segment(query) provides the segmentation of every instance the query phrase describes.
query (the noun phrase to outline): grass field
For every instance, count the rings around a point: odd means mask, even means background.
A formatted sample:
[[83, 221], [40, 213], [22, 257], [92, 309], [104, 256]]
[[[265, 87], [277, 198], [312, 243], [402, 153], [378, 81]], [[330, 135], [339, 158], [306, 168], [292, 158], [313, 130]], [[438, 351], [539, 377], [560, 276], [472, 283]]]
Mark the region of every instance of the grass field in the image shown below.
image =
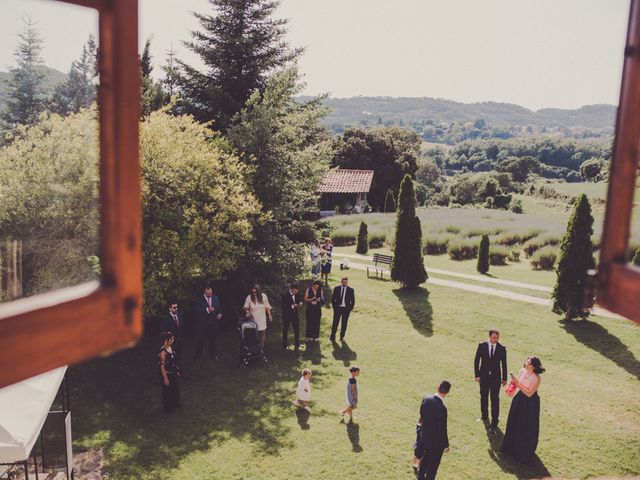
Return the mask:
[[[421, 397], [445, 377], [454, 384], [447, 401], [451, 452], [444, 457], [438, 479], [528, 479], [549, 475], [577, 478], [608, 474], [623, 475], [640, 473], [640, 343], [639, 326], [626, 321], [599, 318], [565, 325], [545, 308], [431, 285], [428, 290], [402, 291], [392, 282], [368, 280], [361, 271], [348, 271], [357, 295], [356, 309], [350, 320], [346, 343], [329, 343], [330, 308], [323, 312], [321, 343], [299, 355], [279, 349], [278, 319], [268, 332], [269, 367], [244, 370], [237, 369], [238, 338], [231, 328], [222, 334], [220, 361], [196, 365], [190, 360], [195, 339], [188, 337], [181, 411], [168, 416], [162, 415], [155, 357], [160, 342], [146, 338], [137, 348], [72, 368], [75, 449], [104, 448], [106, 473], [110, 479], [329, 479], [411, 479], [411, 448]], [[477, 342], [484, 340], [488, 326], [500, 327], [508, 353], [510, 370], [516, 371], [527, 355], [538, 354], [547, 368], [541, 387], [541, 433], [537, 463], [524, 467], [498, 454], [502, 433], [488, 434], [479, 421], [478, 389], [473, 379], [472, 362]], [[344, 404], [347, 367], [355, 362], [363, 368], [359, 380], [361, 396], [355, 424], [340, 424], [337, 412]], [[304, 366], [313, 369], [311, 416], [295, 411], [290, 404], [300, 371]], [[510, 401], [501, 395], [503, 429]]]

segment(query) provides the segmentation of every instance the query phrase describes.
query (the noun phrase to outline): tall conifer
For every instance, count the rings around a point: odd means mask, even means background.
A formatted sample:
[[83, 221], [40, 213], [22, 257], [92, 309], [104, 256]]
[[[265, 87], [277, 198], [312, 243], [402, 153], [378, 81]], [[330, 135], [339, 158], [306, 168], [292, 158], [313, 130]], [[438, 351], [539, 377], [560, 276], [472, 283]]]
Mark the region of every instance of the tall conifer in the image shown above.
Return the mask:
[[395, 212], [396, 210], [395, 200], [394, 197], [393, 190], [389, 189], [388, 188], [386, 196], [385, 201], [384, 213], [388, 213]]
[[488, 235], [484, 234], [482, 237], [479, 248], [478, 258], [477, 265], [477, 271], [485, 275], [489, 270], [490, 266], [489, 252], [489, 248], [490, 244]]
[[567, 320], [578, 318], [586, 318], [589, 314], [589, 310], [593, 302], [585, 294], [587, 283], [587, 271], [595, 266], [591, 236], [593, 232], [593, 219], [589, 202], [584, 193], [576, 199], [573, 211], [569, 220], [566, 232], [563, 237], [560, 246], [560, 254], [556, 268], [557, 280], [552, 294], [553, 302], [553, 311], [557, 313], [564, 313]]
[[357, 239], [356, 253], [362, 254], [366, 254], [368, 251], [368, 230], [366, 222], [361, 222]]
[[396, 215], [397, 215], [394, 248], [394, 256], [391, 268], [391, 279], [400, 282], [405, 288], [411, 288], [425, 282], [428, 277], [424, 265], [422, 249], [422, 233], [420, 220], [416, 215], [415, 208], [416, 200], [413, 180], [409, 174], [405, 174], [400, 186]]

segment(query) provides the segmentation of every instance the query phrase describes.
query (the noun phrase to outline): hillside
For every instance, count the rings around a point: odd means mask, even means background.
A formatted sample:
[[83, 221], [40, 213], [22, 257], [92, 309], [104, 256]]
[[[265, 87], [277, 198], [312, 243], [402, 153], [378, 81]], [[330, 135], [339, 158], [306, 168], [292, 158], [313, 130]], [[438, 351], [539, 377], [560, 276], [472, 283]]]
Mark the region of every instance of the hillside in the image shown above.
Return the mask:
[[[45, 76], [44, 83], [45, 89], [47, 93], [51, 92], [56, 85], [66, 80], [67, 75], [59, 71], [45, 66], [40, 67], [42, 72]], [[11, 75], [7, 72], [0, 71], [0, 109], [2, 109], [4, 105], [6, 93], [6, 82]]]
[[568, 129], [591, 130], [609, 134], [613, 129], [617, 107], [613, 105], [591, 105], [572, 110], [558, 109], [544, 109], [533, 111], [517, 105], [497, 102], [465, 103], [426, 97], [354, 97], [350, 98], [326, 98], [323, 103], [332, 110], [324, 122], [330, 126], [349, 126], [374, 125], [380, 123], [388, 124], [419, 125], [457, 122], [461, 124], [482, 119], [488, 126], [500, 128], [531, 127], [537, 130], [543, 129]]

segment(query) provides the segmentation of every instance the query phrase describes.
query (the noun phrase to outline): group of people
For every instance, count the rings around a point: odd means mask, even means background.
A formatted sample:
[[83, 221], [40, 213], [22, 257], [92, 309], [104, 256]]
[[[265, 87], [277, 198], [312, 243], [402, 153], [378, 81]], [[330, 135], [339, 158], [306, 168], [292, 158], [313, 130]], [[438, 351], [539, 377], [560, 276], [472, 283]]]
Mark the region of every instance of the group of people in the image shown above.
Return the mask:
[[[524, 463], [530, 463], [534, 458], [539, 436], [540, 400], [537, 392], [541, 381], [540, 375], [545, 371], [539, 357], [528, 357], [517, 375], [507, 372], [507, 357], [506, 348], [499, 343], [500, 331], [491, 328], [488, 340], [479, 344], [476, 351], [474, 362], [474, 377], [480, 388], [480, 418], [491, 431], [497, 431], [499, 420], [499, 395], [502, 385], [507, 394], [513, 397], [510, 408], [502, 444], [501, 451]], [[414, 459], [413, 466], [418, 480], [435, 480], [443, 453], [450, 451], [447, 430], [447, 410], [444, 401], [451, 388], [451, 383], [445, 379], [439, 385], [435, 394], [424, 396], [420, 409], [420, 417], [416, 426], [417, 436], [414, 446]], [[489, 418], [489, 400], [491, 404], [491, 418]]]
[[311, 271], [312, 277], [316, 279], [319, 274], [321, 280], [328, 284], [328, 277], [331, 272], [332, 264], [333, 245], [330, 238], [325, 238], [324, 243], [321, 244], [320, 240], [316, 239], [310, 244]]

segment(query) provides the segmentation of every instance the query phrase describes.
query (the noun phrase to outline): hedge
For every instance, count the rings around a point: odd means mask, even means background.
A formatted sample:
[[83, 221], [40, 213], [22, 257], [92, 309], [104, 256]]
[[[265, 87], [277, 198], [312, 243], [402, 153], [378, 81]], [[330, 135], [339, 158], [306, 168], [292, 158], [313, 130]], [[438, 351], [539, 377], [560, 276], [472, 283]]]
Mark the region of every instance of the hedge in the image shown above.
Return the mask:
[[530, 261], [532, 269], [537, 270], [552, 270], [554, 267], [557, 259], [558, 253], [558, 248], [549, 245], [542, 248], [535, 252]]
[[476, 258], [478, 254], [479, 247], [478, 243], [474, 240], [468, 239], [460, 240], [450, 241], [448, 247], [447, 252], [450, 258], [454, 260], [464, 260]]

